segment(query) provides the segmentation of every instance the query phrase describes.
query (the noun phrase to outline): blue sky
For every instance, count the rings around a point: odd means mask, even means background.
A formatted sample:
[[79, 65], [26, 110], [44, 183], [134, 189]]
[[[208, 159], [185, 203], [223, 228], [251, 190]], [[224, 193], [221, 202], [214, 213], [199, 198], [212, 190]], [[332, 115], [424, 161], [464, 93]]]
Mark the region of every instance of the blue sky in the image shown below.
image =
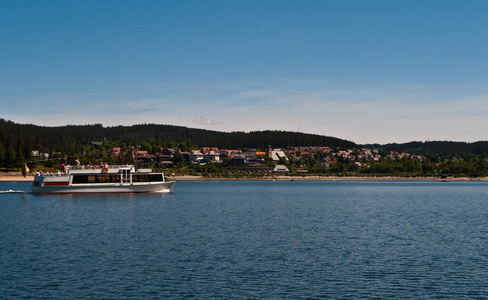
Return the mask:
[[402, 0], [368, 1], [122, 1], [19, 1], [0, 1], [0, 117], [15, 122], [48, 126], [101, 123], [106, 126], [148, 123], [167, 124], [224, 131], [288, 130], [339, 137], [359, 143], [380, 143], [437, 140], [468, 141], [487, 140], [488, 116], [488, 1], [406, 1]]

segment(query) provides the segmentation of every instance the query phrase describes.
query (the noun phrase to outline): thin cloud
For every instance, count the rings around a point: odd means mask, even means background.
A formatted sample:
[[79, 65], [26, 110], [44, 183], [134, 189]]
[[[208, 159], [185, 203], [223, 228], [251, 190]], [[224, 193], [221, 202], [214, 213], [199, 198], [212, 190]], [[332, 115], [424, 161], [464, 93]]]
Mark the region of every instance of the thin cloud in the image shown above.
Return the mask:
[[214, 125], [217, 123], [213, 120], [208, 118], [203, 117], [199, 117], [192, 122], [195, 123], [199, 125]]

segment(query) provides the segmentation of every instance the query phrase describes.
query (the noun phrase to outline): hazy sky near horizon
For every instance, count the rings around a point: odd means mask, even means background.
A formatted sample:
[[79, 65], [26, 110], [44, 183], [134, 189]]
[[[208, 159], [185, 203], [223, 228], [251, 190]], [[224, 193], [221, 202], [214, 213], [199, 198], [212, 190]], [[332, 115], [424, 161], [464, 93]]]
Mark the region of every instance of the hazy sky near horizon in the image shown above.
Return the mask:
[[167, 124], [222, 131], [286, 130], [338, 137], [360, 143], [380, 143], [437, 140], [466, 141], [488, 140], [488, 1], [413, 0], [259, 1], [44, 1], [0, 1], [0, 117], [15, 122], [48, 126], [101, 123], [105, 126], [126, 125], [145, 123]]

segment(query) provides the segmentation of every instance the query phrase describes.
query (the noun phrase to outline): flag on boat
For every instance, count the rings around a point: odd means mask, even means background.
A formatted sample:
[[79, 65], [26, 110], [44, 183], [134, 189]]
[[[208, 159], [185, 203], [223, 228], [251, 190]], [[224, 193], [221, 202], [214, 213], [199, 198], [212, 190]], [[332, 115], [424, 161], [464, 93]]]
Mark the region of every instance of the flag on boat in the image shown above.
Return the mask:
[[24, 178], [25, 178], [28, 172], [30, 171], [26, 164], [25, 163], [22, 169], [22, 174]]

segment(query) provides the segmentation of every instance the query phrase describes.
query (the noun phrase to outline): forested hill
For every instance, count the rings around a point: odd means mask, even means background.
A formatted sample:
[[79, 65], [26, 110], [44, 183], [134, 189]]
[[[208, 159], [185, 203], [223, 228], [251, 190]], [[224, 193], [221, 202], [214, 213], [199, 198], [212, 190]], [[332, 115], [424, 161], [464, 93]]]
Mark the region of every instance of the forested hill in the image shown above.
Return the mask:
[[43, 149], [49, 151], [59, 151], [65, 153], [69, 152], [76, 145], [86, 145], [94, 141], [119, 141], [129, 145], [141, 144], [150, 139], [180, 143], [187, 142], [203, 147], [210, 146], [226, 149], [240, 149], [244, 148], [257, 149], [265, 149], [269, 145], [276, 148], [283, 148], [295, 146], [325, 146], [333, 148], [350, 149], [360, 147], [382, 149], [430, 156], [463, 157], [469, 156], [488, 157], [488, 141], [481, 141], [472, 143], [444, 141], [416, 142], [402, 143], [404, 144], [366, 145], [358, 146], [353, 142], [338, 138], [304, 133], [280, 131], [228, 132], [222, 132], [168, 125], [148, 124], [125, 126], [104, 127], [100, 124], [88, 125], [71, 125], [55, 127], [47, 127], [29, 124], [20, 124], [0, 119], [0, 148], [7, 149], [9, 145], [16, 150], [20, 140], [26, 149]]
[[47, 127], [28, 124], [20, 124], [0, 119], [0, 143], [16, 147], [20, 137], [24, 138], [22, 142], [36, 148], [40, 147], [54, 151], [68, 152], [73, 146], [81, 144], [86, 145], [93, 141], [120, 141], [129, 145], [134, 144], [140, 144], [150, 139], [159, 139], [163, 141], [190, 142], [201, 147], [210, 146], [228, 149], [248, 148], [265, 149], [269, 144], [273, 147], [280, 148], [291, 146], [305, 146], [309, 145], [345, 148], [353, 148], [357, 145], [350, 141], [332, 137], [293, 132], [279, 131], [232, 132], [222, 132], [168, 125], [147, 124], [127, 126], [104, 127], [100, 124], [90, 125], [71, 125], [56, 127]]
[[481, 141], [472, 143], [445, 141], [431, 141], [427, 142], [412, 142], [400, 144], [387, 144], [380, 147], [390, 151], [396, 151], [416, 154], [429, 155], [429, 154], [444, 157], [453, 157], [457, 156], [464, 157], [468, 156], [487, 157], [488, 155], [488, 141]]

